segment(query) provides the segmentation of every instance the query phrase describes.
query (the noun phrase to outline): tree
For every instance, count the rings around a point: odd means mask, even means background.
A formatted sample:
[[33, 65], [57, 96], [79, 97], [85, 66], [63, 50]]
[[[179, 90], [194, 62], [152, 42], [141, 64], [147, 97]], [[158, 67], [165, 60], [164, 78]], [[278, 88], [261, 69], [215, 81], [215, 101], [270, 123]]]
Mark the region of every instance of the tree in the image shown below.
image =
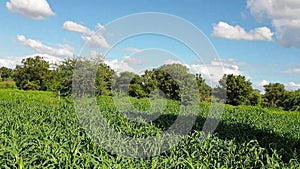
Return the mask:
[[121, 72], [117, 78], [116, 79], [114, 83], [113, 90], [119, 94], [123, 95], [128, 94], [129, 94], [129, 86], [131, 83], [131, 82], [136, 75], [137, 74], [135, 74], [131, 72], [125, 71], [127, 72]]
[[98, 67], [95, 82], [95, 86], [96, 94], [99, 95], [104, 95], [108, 96], [112, 94], [111, 93], [113, 83], [113, 79], [115, 74], [114, 70], [113, 70], [107, 65], [103, 63], [101, 63]]
[[269, 84], [264, 86], [265, 90], [265, 93], [263, 97], [264, 99], [264, 103], [266, 106], [277, 107], [284, 107], [284, 105], [283, 103], [286, 98], [287, 94], [287, 92], [284, 85], [279, 83], [271, 83]]
[[250, 105], [254, 106], [258, 106], [261, 105], [262, 101], [262, 97], [259, 90], [254, 90], [250, 93], [249, 98]]
[[194, 75], [188, 72], [189, 70], [187, 67], [181, 64], [167, 64], [153, 70], [154, 72], [154, 78], [157, 82], [157, 89], [159, 89], [164, 92], [166, 98], [175, 100], [179, 100], [184, 104], [186, 105], [196, 101], [199, 101], [199, 89]]
[[210, 86], [205, 83], [205, 81], [201, 76], [201, 74], [196, 74], [195, 77], [195, 79], [199, 88], [199, 92], [200, 98], [201, 101], [208, 100], [208, 99], [211, 95], [212, 90]]
[[130, 83], [129, 90], [129, 95], [133, 97], [142, 98], [150, 96], [148, 95], [150, 94], [146, 92], [145, 88], [145, 84], [142, 79], [142, 77], [138, 75], [134, 75]]
[[4, 81], [10, 78], [12, 78], [13, 73], [13, 69], [7, 68], [5, 67], [1, 67], [0, 70], [0, 81]]
[[95, 80], [97, 73], [98, 67], [97, 63], [93, 60], [84, 58], [80, 58], [76, 60], [76, 63], [73, 76], [72, 77], [72, 94], [76, 97], [81, 97], [79, 98], [86, 97], [90, 97], [94, 95], [95, 93]]
[[76, 59], [66, 59], [68, 60], [64, 60], [59, 66], [58, 65], [57, 72], [59, 84], [57, 88], [57, 90], [60, 96], [67, 96], [71, 95], [72, 91], [72, 78], [76, 64]]
[[20, 66], [21, 65], [16, 66], [14, 77], [16, 84], [19, 89], [28, 90], [47, 90], [49, 85], [51, 81], [52, 80], [51, 75], [49, 68], [49, 63], [38, 56], [37, 56], [33, 58], [27, 58], [22, 60], [22, 65]]
[[[149, 97], [151, 93], [152, 92], [153, 92], [158, 89], [159, 85], [159, 83], [156, 77], [157, 72], [154, 70], [146, 70], [142, 76], [141, 75], [141, 79], [144, 91], [146, 95], [146, 97]], [[158, 92], [160, 93], [156, 93], [157, 96], [162, 96], [162, 93]]]
[[283, 103], [284, 105], [284, 109], [286, 110], [295, 111], [299, 111], [300, 109], [300, 89], [295, 91], [289, 92], [287, 93], [286, 98]]
[[[222, 79], [219, 81], [219, 85], [216, 90], [218, 92], [220, 92], [215, 95], [224, 96], [226, 96], [226, 103], [229, 104], [234, 105], [249, 104], [249, 98], [252, 91], [253, 90], [251, 84], [253, 84], [249, 81], [247, 81], [245, 77], [240, 75], [236, 75], [230, 74], [228, 75], [224, 75]], [[227, 93], [222, 93], [225, 92]]]

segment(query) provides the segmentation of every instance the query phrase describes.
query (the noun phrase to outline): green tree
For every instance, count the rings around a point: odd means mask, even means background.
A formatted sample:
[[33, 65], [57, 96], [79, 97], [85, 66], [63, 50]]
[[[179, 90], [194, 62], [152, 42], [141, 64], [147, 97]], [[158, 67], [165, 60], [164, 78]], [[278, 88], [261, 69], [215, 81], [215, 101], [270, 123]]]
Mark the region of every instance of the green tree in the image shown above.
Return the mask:
[[59, 83], [57, 87], [58, 94], [61, 96], [67, 96], [71, 95], [72, 91], [72, 78], [76, 64], [76, 59], [68, 59], [66, 60], [65, 60], [58, 66], [57, 71], [57, 76]]
[[95, 82], [95, 86], [96, 94], [99, 95], [107, 95], [105, 96], [111, 95], [111, 92], [113, 83], [113, 79], [115, 74], [114, 70], [113, 70], [107, 65], [103, 63], [101, 63], [98, 67]]
[[1, 67], [0, 70], [0, 81], [4, 81], [10, 78], [12, 78], [13, 73], [13, 69], [12, 69], [5, 67]]
[[[142, 83], [144, 90], [145, 94], [146, 92], [146, 97], [149, 97], [150, 93], [156, 90], [157, 88], [158, 90], [159, 85], [158, 81], [156, 77], [157, 72], [154, 70], [146, 70], [142, 76], [141, 77]], [[158, 93], [156, 94], [160, 94], [162, 93]]]
[[79, 98], [85, 97], [83, 96], [89, 97], [93, 96], [95, 93], [95, 80], [97, 73], [98, 67], [97, 63], [93, 60], [84, 58], [78, 58], [76, 61], [76, 63], [73, 76], [72, 77], [72, 95], [73, 93], [75, 97], [81, 97]]
[[254, 106], [258, 106], [261, 105], [262, 101], [262, 97], [259, 90], [253, 90], [250, 94], [249, 99], [250, 105]]
[[14, 79], [18, 88], [20, 89], [27, 90], [46, 90], [48, 89], [48, 85], [50, 84], [52, 79], [51, 74], [51, 70], [49, 70], [49, 63], [42, 58], [38, 56], [37, 56], [33, 58], [27, 58], [22, 60], [22, 65], [20, 66], [21, 65], [16, 66], [15, 72], [14, 75]]
[[212, 90], [210, 86], [206, 84], [204, 79], [201, 76], [201, 74], [196, 74], [195, 77], [195, 79], [199, 88], [199, 92], [200, 98], [201, 101], [208, 100], [211, 96], [211, 94]]
[[[249, 81], [247, 81], [245, 77], [240, 75], [236, 75], [230, 74], [228, 75], [224, 75], [222, 79], [219, 81], [219, 85], [216, 90], [218, 92], [217, 96], [226, 96], [226, 103], [229, 104], [234, 105], [249, 104], [249, 98], [252, 91], [253, 90], [251, 84], [253, 84]], [[225, 92], [227, 93], [222, 93]]]
[[199, 89], [196, 82], [195, 77], [193, 74], [189, 73], [189, 69], [185, 66], [181, 64], [165, 64], [167, 65], [163, 65], [157, 69], [154, 70], [155, 74], [155, 79], [157, 80], [158, 84], [158, 89], [162, 90], [165, 94], [166, 98], [176, 100], [181, 100], [183, 104], [189, 104], [192, 102], [198, 101], [199, 95]]
[[132, 72], [125, 71], [127, 72], [121, 72], [119, 76], [116, 79], [113, 89], [118, 95], [124, 95], [122, 96], [128, 95], [132, 97], [143, 98], [143, 97], [147, 97], [147, 95], [142, 77]]
[[283, 103], [284, 104], [284, 108], [285, 110], [298, 111], [300, 110], [300, 89], [295, 91], [289, 92], [287, 93], [286, 98]]
[[135, 74], [131, 72], [125, 71], [127, 72], [121, 72], [117, 77], [114, 83], [113, 90], [120, 95], [130, 94], [129, 93], [129, 87], [131, 83], [131, 82], [136, 75], [137, 74]]
[[130, 83], [129, 90], [129, 95], [133, 97], [142, 98], [150, 96], [148, 95], [150, 94], [146, 92], [145, 88], [145, 84], [142, 79], [142, 77], [138, 75], [134, 75]]
[[265, 90], [265, 94], [263, 95], [264, 101], [264, 105], [274, 107], [284, 107], [284, 105], [283, 103], [287, 96], [287, 92], [284, 85], [279, 83], [271, 83], [269, 84], [264, 86]]

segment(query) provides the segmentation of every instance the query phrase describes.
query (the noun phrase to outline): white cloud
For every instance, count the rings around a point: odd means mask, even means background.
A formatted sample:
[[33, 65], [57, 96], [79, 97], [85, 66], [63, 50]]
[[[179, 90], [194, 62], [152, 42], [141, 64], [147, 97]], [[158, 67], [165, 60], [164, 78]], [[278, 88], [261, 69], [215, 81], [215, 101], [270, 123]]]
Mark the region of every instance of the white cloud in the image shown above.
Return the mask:
[[[270, 82], [266, 80], [262, 80], [262, 81], [257, 82], [253, 84], [254, 88], [255, 88], [259, 89], [262, 93], [266, 92], [264, 90], [264, 87], [262, 86], [270, 84]], [[295, 90], [300, 89], [300, 84], [295, 82], [286, 82], [288, 83], [284, 83], [284, 85], [287, 91], [288, 90]]]
[[251, 14], [258, 20], [261, 21], [265, 19], [270, 19], [272, 23], [276, 30], [276, 37], [279, 44], [286, 47], [290, 47], [294, 46], [296, 47], [300, 47], [300, 0], [247, 0], [247, 6], [250, 10]]
[[102, 24], [98, 23], [96, 25], [96, 29], [99, 31], [105, 31], [106, 30], [104, 26]]
[[234, 26], [227, 24], [229, 23], [223, 22], [219, 22], [219, 23], [215, 25], [214, 24], [212, 36], [219, 38], [223, 38], [233, 40], [249, 40], [268, 41], [272, 41], [273, 38], [272, 37], [274, 33], [268, 28], [266, 27], [261, 27], [251, 30], [248, 32], [243, 28], [238, 25]]
[[104, 63], [105, 63], [118, 73], [127, 71], [131, 72], [138, 73], [137, 70], [133, 69], [135, 68], [130, 67], [130, 65], [126, 62], [123, 60], [119, 61], [116, 59], [112, 59], [114, 60], [105, 60]]
[[171, 59], [167, 60], [163, 63], [166, 64], [181, 64], [185, 66], [190, 67], [187, 65], [182, 63], [181, 61], [177, 60], [169, 60]]
[[213, 59], [210, 64], [202, 65], [204, 64], [190, 64], [192, 65], [184, 64], [178, 60], [168, 60], [163, 63], [166, 64], [181, 64], [187, 67], [190, 71], [190, 73], [196, 74], [201, 74], [204, 79], [212, 86], [216, 86], [221, 78], [222, 78], [224, 74], [229, 74], [240, 75], [243, 73], [238, 64], [234, 59], [226, 59], [228, 60], [223, 59], [219, 60], [220, 59]]
[[76, 23], [72, 21], [65, 21], [63, 25], [63, 29], [68, 31], [80, 33], [90, 35], [94, 34], [95, 33], [88, 28], [80, 24]]
[[139, 60], [136, 58], [129, 56], [124, 56], [122, 60], [122, 61], [131, 65], [136, 65], [134, 66], [139, 65], [141, 65], [145, 62], [143, 60]]
[[45, 45], [41, 42], [37, 40], [29, 39], [28, 39], [23, 35], [18, 35], [17, 39], [18, 39], [19, 43], [20, 42], [25, 46], [32, 48], [34, 50], [39, 53], [51, 55], [56, 56], [61, 56], [66, 57], [66, 56], [70, 57], [73, 56], [73, 50], [70, 46], [66, 45], [62, 45], [58, 47], [60, 48], [55, 48]]
[[12, 12], [17, 13], [25, 17], [36, 20], [43, 20], [47, 18], [48, 17], [55, 15], [55, 14], [51, 9], [49, 5], [46, 0], [10, 0], [10, 1], [6, 3], [6, 8]]
[[224, 74], [227, 74], [240, 75], [243, 73], [238, 64], [235, 60], [231, 59], [223, 60], [215, 59], [213, 60], [212, 60], [210, 64], [202, 65], [198, 64], [194, 64], [190, 65], [190, 69], [191, 73], [197, 73], [202, 75], [207, 81], [209, 83], [213, 86], [217, 85], [219, 80], [223, 77]]
[[293, 74], [300, 74], [300, 68], [293, 68], [295, 69], [290, 69], [285, 71], [284, 73]]
[[296, 90], [300, 89], [300, 84], [295, 82], [289, 82], [284, 84], [287, 90]]
[[266, 80], [261, 80], [263, 81], [255, 82], [253, 84], [253, 88], [256, 89], [260, 90], [260, 91], [263, 95], [265, 93], [264, 88], [263, 86], [266, 85], [268, 85], [270, 82]]
[[96, 25], [96, 27], [97, 31], [93, 31], [86, 27], [86, 26], [76, 23], [72, 21], [65, 21], [63, 25], [63, 29], [69, 31], [78, 33], [82, 34], [81, 38], [86, 42], [89, 47], [96, 48], [109, 48], [110, 46], [106, 40], [103, 36], [101, 31], [105, 30], [105, 28], [103, 25], [99, 24]]
[[261, 81], [255, 84], [257, 84], [257, 86], [262, 87], [269, 84], [270, 83], [266, 80], [263, 80]]
[[97, 34], [93, 34], [95, 35], [89, 36], [82, 35], [81, 37], [87, 44], [89, 46], [93, 48], [109, 48], [110, 46], [107, 42], [105, 38], [101, 35]]
[[28, 58], [38, 56], [42, 57], [43, 59], [47, 61], [51, 64], [59, 64], [62, 60], [62, 59], [57, 57], [46, 54], [40, 54], [36, 53], [38, 54], [31, 55], [20, 57], [10, 57], [0, 58], [0, 67], [16, 68], [15, 67], [16, 65], [20, 65], [22, 60]]
[[8, 57], [4, 58], [0, 58], [0, 67], [15, 68], [16, 65], [21, 63], [22, 58], [16, 57]]

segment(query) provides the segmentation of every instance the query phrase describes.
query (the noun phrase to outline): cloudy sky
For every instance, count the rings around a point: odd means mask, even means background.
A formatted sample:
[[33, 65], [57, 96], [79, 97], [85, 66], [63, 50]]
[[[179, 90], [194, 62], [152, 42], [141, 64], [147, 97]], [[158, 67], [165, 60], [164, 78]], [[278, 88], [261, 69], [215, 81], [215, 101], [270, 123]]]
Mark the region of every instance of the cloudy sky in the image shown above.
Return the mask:
[[[62, 1], [48, 0], [5, 0], [0, 2], [1, 27], [0, 42], [0, 67], [2, 66], [14, 68], [23, 58], [40, 55], [50, 62], [57, 62], [63, 59], [81, 55], [87, 42], [89, 48], [100, 50], [90, 51], [91, 55], [115, 47], [107, 56], [106, 63], [118, 71], [133, 70], [132, 65], [139, 65], [139, 61], [132, 57], [132, 53], [138, 53], [153, 48], [159, 48], [182, 57], [179, 61], [189, 67], [192, 73], [202, 73], [204, 77], [209, 77], [209, 73], [222, 65], [224, 73], [241, 74], [247, 77], [254, 84], [255, 88], [261, 89], [264, 84], [279, 82], [285, 84], [289, 90], [300, 89], [300, 0], [245, 0], [225, 1], [211, 0], [207, 1], [191, 0], [152, 0], [102, 1], [96, 0], [82, 1], [66, 0]], [[118, 45], [111, 44], [108, 38], [114, 36], [115, 32], [107, 31], [106, 25], [121, 17], [141, 12], [159, 12], [174, 15], [184, 19], [198, 28], [211, 42], [218, 54], [219, 59], [213, 59], [210, 63], [202, 64], [194, 60], [188, 60], [186, 56], [194, 54], [184, 49], [183, 45], [171, 39], [152, 35], [138, 36]], [[165, 63], [179, 62], [168, 59]]]

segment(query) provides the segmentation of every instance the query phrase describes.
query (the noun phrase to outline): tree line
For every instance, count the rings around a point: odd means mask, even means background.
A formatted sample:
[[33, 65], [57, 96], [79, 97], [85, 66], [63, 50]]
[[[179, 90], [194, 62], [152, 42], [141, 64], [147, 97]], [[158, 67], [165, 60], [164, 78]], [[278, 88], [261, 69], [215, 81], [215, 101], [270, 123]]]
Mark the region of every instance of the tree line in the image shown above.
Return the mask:
[[[279, 83], [271, 83], [264, 86], [265, 93], [261, 94], [259, 90], [253, 88], [251, 82], [241, 75], [231, 75], [233, 74], [224, 75], [215, 88], [210, 87], [205, 81], [200, 74], [191, 74], [186, 66], [179, 64], [169, 64], [150, 70], [146, 70], [143, 74], [139, 75], [131, 72], [122, 72], [118, 74], [107, 65], [102, 62], [99, 64], [94, 65], [91, 61], [82, 59], [67, 59], [58, 65], [51, 67], [49, 63], [38, 56], [35, 57], [23, 59], [21, 65], [17, 65], [15, 69], [11, 69], [4, 67], [0, 67], [0, 81], [11, 79], [15, 81], [17, 87], [22, 90], [32, 90], [55, 91], [58, 95], [66, 97], [72, 95], [72, 88], [77, 87], [81, 93], [76, 93], [81, 97], [84, 95], [92, 95], [92, 94], [108, 96], [117, 95], [128, 95], [132, 97], [142, 98], [147, 97], [162, 97], [175, 100], [183, 100], [183, 103], [188, 103], [198, 98], [202, 101], [210, 101], [214, 99], [220, 100], [224, 100], [226, 104], [235, 105], [248, 105], [281, 108], [285, 110], [291, 110], [295, 111], [300, 110], [300, 90], [292, 91], [287, 91], [284, 85]], [[95, 78], [86, 78], [91, 74]], [[74, 71], [78, 71], [74, 76]]]

